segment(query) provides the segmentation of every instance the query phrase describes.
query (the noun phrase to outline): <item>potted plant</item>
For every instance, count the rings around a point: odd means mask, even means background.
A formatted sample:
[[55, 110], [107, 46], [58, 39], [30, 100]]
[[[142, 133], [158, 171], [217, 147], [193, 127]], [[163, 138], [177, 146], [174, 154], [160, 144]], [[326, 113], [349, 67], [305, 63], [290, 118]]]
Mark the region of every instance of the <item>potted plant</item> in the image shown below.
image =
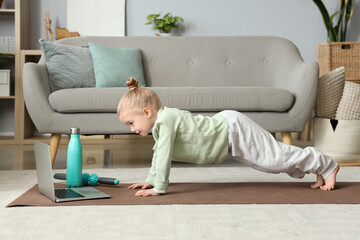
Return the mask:
[[[355, 66], [355, 59], [349, 59], [350, 57], [357, 58], [355, 51], [360, 48], [360, 42], [346, 42], [347, 25], [353, 14], [353, 7], [352, 0], [340, 0], [340, 9], [332, 15], [329, 14], [322, 0], [313, 0], [313, 1], [319, 9], [325, 26], [327, 30], [328, 42], [319, 44], [318, 47], [318, 57], [320, 72], [320, 76], [337, 68], [343, 66], [346, 68], [346, 80], [360, 80], [360, 66]], [[338, 14], [339, 16], [335, 26], [333, 25], [334, 19]]]
[[[323, 19], [328, 34], [328, 38], [330, 42], [344, 42], [346, 41], [346, 37], [347, 25], [353, 14], [353, 9], [352, 0], [340, 0], [340, 7], [339, 11], [336, 12], [330, 16], [325, 6], [322, 1], [323, 0], [313, 0], [313, 1], [317, 6], [319, 9]], [[339, 18], [335, 27], [333, 25], [333, 20], [335, 16], [340, 13]]]
[[158, 36], [167, 36], [171, 35], [171, 32], [173, 28], [174, 28], [178, 29], [179, 25], [178, 26], [178, 22], [182, 22], [185, 20], [182, 18], [177, 16], [173, 16], [169, 13], [165, 14], [162, 18], [160, 13], [156, 14], [151, 14], [146, 17], [148, 21], [145, 25], [149, 25], [154, 24], [153, 30], [159, 30], [161, 34], [155, 34]]

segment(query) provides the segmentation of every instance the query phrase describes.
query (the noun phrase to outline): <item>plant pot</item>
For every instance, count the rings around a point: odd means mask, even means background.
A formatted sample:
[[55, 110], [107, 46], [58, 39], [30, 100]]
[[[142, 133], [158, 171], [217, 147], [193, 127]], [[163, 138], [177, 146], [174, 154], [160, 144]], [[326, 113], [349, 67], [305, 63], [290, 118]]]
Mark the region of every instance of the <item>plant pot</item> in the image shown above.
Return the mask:
[[[335, 161], [342, 162], [360, 163], [360, 120], [337, 120], [337, 126], [336, 124], [335, 131], [330, 119], [320, 118], [314, 118], [314, 146], [324, 153], [332, 157]], [[332, 120], [334, 126], [336, 121]]]
[[173, 36], [173, 34], [171, 33], [156, 33], [155, 36], [160, 37], [166, 37]]

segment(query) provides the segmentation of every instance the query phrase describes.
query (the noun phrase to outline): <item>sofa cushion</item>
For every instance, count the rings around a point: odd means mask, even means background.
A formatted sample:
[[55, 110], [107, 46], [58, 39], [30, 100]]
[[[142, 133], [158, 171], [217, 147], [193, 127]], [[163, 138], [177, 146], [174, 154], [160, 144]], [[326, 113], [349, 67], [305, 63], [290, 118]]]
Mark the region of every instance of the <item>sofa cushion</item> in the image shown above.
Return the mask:
[[[287, 90], [281, 89], [262, 87], [174, 87], [151, 87], [159, 96], [163, 106], [174, 107], [195, 112], [202, 112], [206, 111], [213, 112], [221, 111], [227, 109], [242, 111], [251, 111], [284, 112], [290, 109], [294, 102], [294, 95]], [[50, 105], [55, 111], [65, 113], [88, 112], [94, 113], [101, 112], [116, 112], [118, 103], [122, 96], [127, 90], [127, 88], [83, 88], [81, 89], [67, 89], [56, 91], [49, 96]]]
[[92, 59], [90, 51], [87, 47], [70, 46], [48, 41], [44, 39], [40, 39], [39, 41], [43, 50], [49, 75], [50, 87], [52, 92], [62, 89], [73, 88], [91, 87], [95, 87], [95, 78]]
[[144, 78], [142, 61], [141, 52], [139, 48], [114, 48], [96, 44], [89, 42], [89, 46], [93, 61], [94, 65], [94, 69], [96, 82], [96, 87], [127, 87], [126, 82], [130, 77], [138, 79], [138, 86], [145, 86], [145, 82]]
[[345, 69], [343, 66], [325, 74], [319, 79], [316, 102], [314, 110], [315, 112], [315, 116], [321, 118], [327, 118], [334, 119], [336, 115], [336, 112], [342, 96], [344, 88], [345, 82]]
[[336, 119], [341, 120], [360, 120], [360, 84], [348, 81], [346, 81], [345, 84], [343, 92], [336, 114]]

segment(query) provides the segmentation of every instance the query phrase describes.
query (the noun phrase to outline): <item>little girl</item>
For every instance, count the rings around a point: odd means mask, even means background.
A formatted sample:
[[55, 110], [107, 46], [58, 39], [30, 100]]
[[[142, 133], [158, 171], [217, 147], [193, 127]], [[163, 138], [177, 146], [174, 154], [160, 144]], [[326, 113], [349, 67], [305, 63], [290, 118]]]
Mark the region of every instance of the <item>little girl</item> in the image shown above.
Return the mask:
[[226, 159], [229, 151], [234, 158], [258, 170], [271, 173], [279, 173], [283, 172], [295, 178], [302, 178], [305, 174], [312, 173], [317, 174], [317, 181], [310, 187], [325, 190], [335, 189], [336, 175], [339, 170], [339, 165], [331, 158], [311, 146], [303, 149], [276, 141], [271, 134], [267, 132], [246, 116], [236, 111], [223, 111], [211, 117], [199, 115], [193, 116], [190, 112], [168, 107], [162, 108], [158, 95], [154, 92], [146, 88], [139, 88], [136, 79], [131, 78], [126, 82], [129, 89], [119, 102], [117, 113], [120, 121], [130, 127], [131, 131], [143, 136], [147, 136], [151, 129], [155, 144], [153, 148], [154, 152], [150, 171], [144, 183], [139, 183], [129, 186], [130, 189], [142, 188], [134, 195], [139, 196], [154, 196], [166, 193], [169, 182], [169, 175], [172, 160], [200, 164], [220, 163]]

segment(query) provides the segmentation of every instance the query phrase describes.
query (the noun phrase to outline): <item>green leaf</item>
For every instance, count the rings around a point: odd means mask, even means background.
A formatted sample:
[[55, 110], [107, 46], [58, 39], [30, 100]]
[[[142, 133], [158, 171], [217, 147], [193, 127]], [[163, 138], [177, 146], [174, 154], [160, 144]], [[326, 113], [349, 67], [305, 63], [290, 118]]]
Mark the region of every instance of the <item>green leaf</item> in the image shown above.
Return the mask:
[[348, 5], [347, 3], [346, 12], [348, 16], [349, 14], [349, 20], [353, 15], [353, 7], [352, 0], [348, 0]]
[[343, 27], [341, 26], [342, 24], [345, 12], [345, 0], [340, 0], [340, 8], [339, 12], [340, 12], [338, 21], [336, 26], [335, 27], [336, 34], [341, 35], [341, 29], [339, 33], [339, 28], [342, 29]]
[[334, 17], [340, 12], [338, 11], [336, 12], [330, 16], [330, 21], [333, 22]]
[[148, 15], [147, 18], [146, 16], [147, 20], [149, 20], [149, 21], [153, 19], [155, 15], [153, 14]]
[[330, 20], [330, 17], [328, 12], [326, 8], [321, 0], [313, 0], [313, 1], [317, 6], [318, 7], [320, 12], [323, 19], [323, 21], [328, 33], [328, 35], [330, 42], [337, 42], [339, 41], [336, 33], [332, 23]]
[[179, 21], [183, 22], [185, 20], [183, 18], [176, 16], [175, 19], [175, 21]]
[[344, 22], [343, 20], [344, 28], [342, 29], [341, 36], [341, 41], [346, 41], [347, 25], [353, 14], [353, 9], [352, 0], [346, 0], [345, 9], [346, 7], [345, 13]]

